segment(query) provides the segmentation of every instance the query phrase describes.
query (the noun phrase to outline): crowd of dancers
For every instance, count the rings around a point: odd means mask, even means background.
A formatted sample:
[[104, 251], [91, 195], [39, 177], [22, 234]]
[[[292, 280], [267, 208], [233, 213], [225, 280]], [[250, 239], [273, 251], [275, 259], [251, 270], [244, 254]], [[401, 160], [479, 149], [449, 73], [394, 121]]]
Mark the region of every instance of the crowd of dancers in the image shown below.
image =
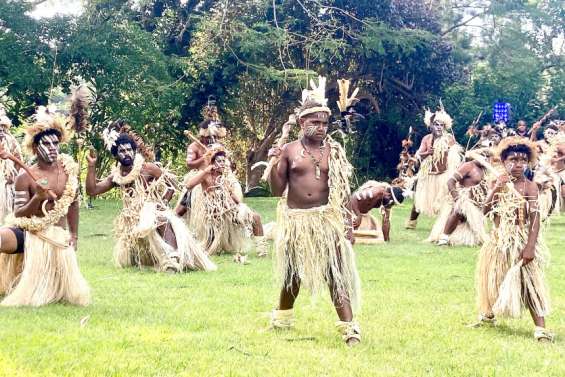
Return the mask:
[[[301, 104], [283, 127], [283, 134], [270, 151], [264, 176], [274, 196], [280, 196], [276, 222], [263, 226], [260, 215], [244, 203], [243, 192], [232, 168], [231, 154], [223, 142], [227, 134], [214, 103], [206, 105], [203, 120], [187, 148], [186, 161], [188, 172], [182, 180], [155, 159], [153, 151], [124, 120], [112, 122], [100, 136], [116, 164], [107, 177], [97, 177], [97, 153], [91, 149], [86, 156], [85, 194], [94, 197], [115, 189], [120, 191], [123, 207], [114, 222], [116, 267], [149, 266], [160, 272], [179, 273], [196, 270], [211, 271], [218, 269], [210, 257], [223, 252], [233, 253], [236, 263], [246, 264], [249, 253], [255, 248], [258, 258], [269, 255], [268, 239], [272, 239], [281, 292], [278, 306], [272, 312], [271, 325], [273, 329], [294, 327], [294, 302], [302, 286], [314, 294], [329, 289], [339, 320], [336, 325], [348, 346], [361, 342], [361, 327], [353, 316], [360, 304], [360, 281], [352, 245], [356, 243], [377, 244], [390, 241], [390, 211], [410, 195], [415, 202], [405, 228], [414, 230], [420, 213], [436, 218], [427, 241], [442, 246], [458, 245], [481, 246], [477, 270], [477, 290], [480, 315], [478, 325], [495, 324], [495, 315], [517, 316], [525, 306], [534, 319], [536, 340], [551, 341], [553, 336], [545, 327], [545, 318], [549, 313], [549, 299], [544, 274], [548, 253], [543, 234], [550, 217], [565, 208], [565, 122], [554, 121], [545, 127], [542, 140], [534, 140], [546, 119], [536, 122], [529, 132], [521, 122], [514, 131], [503, 124], [472, 129], [470, 134], [478, 140], [473, 147], [462, 148], [451, 131], [452, 120], [443, 107], [425, 113], [424, 122], [430, 131], [413, 154], [411, 136], [403, 141], [398, 178], [389, 183], [369, 180], [352, 193], [349, 181], [353, 171], [343, 147], [328, 132], [331, 111], [327, 103], [323, 76], [302, 92]], [[50, 108], [41, 107], [26, 126], [22, 148], [34, 165], [24, 164], [19, 142], [10, 134], [11, 121], [3, 112], [0, 117], [0, 221], [0, 290], [2, 306], [38, 306], [61, 301], [84, 306], [90, 302], [90, 289], [77, 264], [80, 177], [78, 163], [70, 156], [60, 152], [60, 147], [72, 140], [70, 123]], [[345, 123], [356, 102], [355, 93], [349, 94], [349, 81], [340, 80], [340, 113]], [[84, 124], [84, 93], [79, 90], [75, 95], [69, 118]], [[296, 140], [288, 141], [294, 124], [300, 127]], [[372, 208], [382, 211], [382, 224], [370, 213]]]

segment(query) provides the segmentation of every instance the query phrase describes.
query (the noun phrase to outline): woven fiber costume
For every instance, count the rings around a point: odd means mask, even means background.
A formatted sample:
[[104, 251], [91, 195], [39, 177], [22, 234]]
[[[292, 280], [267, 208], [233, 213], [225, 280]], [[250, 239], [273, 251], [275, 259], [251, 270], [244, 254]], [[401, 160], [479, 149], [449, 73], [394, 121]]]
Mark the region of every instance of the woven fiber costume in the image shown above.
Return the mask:
[[330, 191], [328, 205], [306, 209], [291, 209], [287, 207], [285, 197], [281, 198], [277, 210], [277, 231], [275, 242], [278, 275], [280, 283], [289, 285], [288, 276], [297, 276], [300, 280], [302, 285], [315, 295], [327, 289], [332, 276], [339, 290], [347, 292], [354, 308], [360, 308], [360, 280], [356, 269], [355, 258], [351, 244], [346, 238], [345, 219], [345, 204], [349, 199], [349, 179], [352, 169], [340, 144], [333, 140], [328, 135], [327, 142], [330, 148], [329, 167], [330, 165], [329, 182]]
[[[62, 196], [54, 201], [54, 206], [50, 211], [43, 210], [44, 216], [19, 217], [9, 216], [6, 223], [18, 230], [23, 230], [25, 240], [22, 267], [18, 266], [18, 258], [21, 262], [21, 255], [4, 255], [4, 257], [13, 258], [0, 268], [3, 276], [2, 289], [7, 289], [7, 295], [0, 304], [4, 306], [40, 306], [55, 302], [63, 301], [77, 305], [87, 305], [90, 301], [90, 290], [79, 269], [75, 251], [70, 242], [70, 234], [68, 230], [60, 226], [60, 220], [67, 216], [70, 206], [76, 200], [78, 187], [78, 165], [69, 155], [60, 154], [56, 163], [61, 165], [66, 176], [66, 182]], [[68, 133], [62, 122], [51, 116], [37, 114], [35, 123], [25, 129], [24, 150], [32, 154], [35, 136], [47, 130], [55, 130], [61, 135], [58, 142], [65, 143], [68, 139]]]
[[[488, 235], [485, 225], [485, 217], [483, 213], [483, 207], [492, 181], [492, 177], [486, 169], [484, 165], [489, 163], [483, 158], [479, 156], [474, 159], [483, 172], [483, 177], [478, 184], [468, 187], [463, 187], [458, 183], [457, 191], [458, 195], [457, 200], [453, 201], [451, 195], [448, 196], [433, 226], [430, 234], [426, 241], [435, 243], [441, 240], [445, 236], [444, 231], [446, 224], [452, 213], [458, 214], [464, 217], [465, 221], [459, 223], [455, 229], [448, 237], [448, 241], [449, 245], [458, 246], [476, 246], [481, 245], [488, 239]], [[456, 170], [453, 176], [457, 182], [461, 178]]]
[[[447, 181], [453, 174], [462, 161], [462, 150], [461, 146], [453, 142], [453, 136], [445, 130], [451, 129], [452, 123], [451, 117], [442, 109], [432, 113], [426, 110], [425, 123], [428, 127], [432, 127], [432, 121], [440, 123], [444, 125], [444, 129], [443, 133], [440, 137], [433, 140], [433, 154], [423, 160], [417, 175], [417, 181], [414, 198], [416, 209], [419, 213], [423, 213], [431, 217], [437, 216], [442, 206], [449, 197], [447, 186]], [[441, 164], [446, 164], [446, 170], [442, 172], [438, 169]]]
[[[513, 317], [520, 316], [521, 307], [528, 306], [537, 316], [544, 317], [550, 313], [549, 295], [544, 276], [544, 268], [548, 262], [549, 252], [540, 233], [535, 243], [535, 258], [525, 266], [521, 266], [522, 260], [522, 253], [528, 240], [531, 217], [529, 202], [537, 199], [527, 199], [513, 188], [510, 182], [505, 188], [495, 194], [496, 201], [488, 215], [493, 222], [493, 227], [489, 238], [483, 245], [480, 251], [477, 269], [477, 279], [478, 304], [481, 314], [488, 316], [494, 314]], [[514, 144], [526, 145], [530, 148], [531, 156], [530, 162], [534, 162], [536, 158], [535, 147], [528, 146], [529, 141], [518, 137], [503, 139], [499, 146], [499, 154]], [[539, 211], [532, 215], [539, 216]], [[536, 333], [541, 330], [536, 327]]]
[[[356, 268], [355, 257], [351, 243], [347, 238], [347, 233], [351, 230], [349, 205], [350, 197], [350, 188], [349, 179], [353, 169], [348, 161], [343, 147], [328, 135], [320, 143], [328, 152], [328, 182], [329, 192], [327, 204], [311, 208], [289, 208], [287, 203], [290, 187], [282, 188], [285, 192], [278, 203], [275, 242], [278, 281], [286, 292], [291, 292], [294, 279], [299, 281], [300, 285], [316, 296], [330, 286], [333, 290], [332, 297], [347, 297], [354, 310], [360, 308], [360, 279]], [[303, 90], [302, 106], [298, 110], [298, 120], [310, 114], [330, 113], [325, 96], [325, 78], [320, 77], [318, 86], [311, 80], [312, 91]], [[360, 328], [354, 320], [337, 322], [336, 326], [346, 342], [360, 339]], [[293, 323], [293, 309], [273, 311], [271, 325], [276, 328], [290, 327]], [[319, 165], [314, 164], [314, 179], [319, 180], [321, 175]], [[302, 151], [298, 155], [303, 157], [305, 148], [302, 143]]]
[[[161, 168], [162, 173], [159, 178], [149, 182], [141, 172], [145, 161], [141, 153], [136, 153], [134, 160], [133, 169], [126, 176], [122, 176], [118, 163], [112, 174], [112, 182], [119, 187], [122, 195], [123, 207], [114, 224], [114, 232], [117, 239], [114, 252], [115, 261], [119, 267], [134, 266], [153, 266], [160, 271], [180, 272], [186, 270], [200, 270], [211, 271], [216, 270], [216, 266], [205, 253], [200, 243], [196, 241], [184, 223], [168, 206], [164, 198], [167, 191], [175, 189], [175, 177], [165, 169]], [[177, 249], [168, 244], [158, 232], [158, 228], [165, 225], [171, 226], [176, 239]]]
[[[194, 230], [196, 237], [203, 243], [208, 255], [219, 254], [223, 252], [234, 253], [239, 262], [244, 263], [249, 250], [253, 248], [254, 242], [258, 256], [267, 256], [267, 245], [264, 236], [253, 236], [254, 213], [246, 204], [242, 203], [243, 197], [241, 186], [227, 162], [215, 179], [212, 185], [206, 187], [201, 183], [193, 187], [186, 199], [191, 201], [185, 205], [188, 209], [186, 216], [190, 228]], [[208, 153], [211, 159], [218, 154], [225, 154], [226, 150], [222, 145], [214, 144], [209, 147]], [[195, 175], [199, 174], [199, 170], [188, 174], [185, 180], [185, 187]]]
[[[0, 224], [3, 223], [6, 216], [13, 212], [14, 200], [14, 184], [15, 178], [18, 172], [11, 160], [6, 160], [0, 159]], [[15, 138], [10, 134], [9, 130], [12, 124], [11, 120], [6, 115], [3, 108], [0, 104], [0, 126], [2, 135], [1, 142], [2, 148], [7, 151], [16, 156], [21, 156], [21, 150], [19, 144]]]

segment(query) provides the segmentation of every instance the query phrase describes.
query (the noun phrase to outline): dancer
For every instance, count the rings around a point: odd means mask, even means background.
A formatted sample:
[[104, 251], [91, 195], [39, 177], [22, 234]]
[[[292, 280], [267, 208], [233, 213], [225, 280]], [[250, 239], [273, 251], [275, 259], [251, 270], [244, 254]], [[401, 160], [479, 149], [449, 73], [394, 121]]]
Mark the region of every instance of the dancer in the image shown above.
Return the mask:
[[[536, 145], [530, 141], [520, 136], [503, 139], [499, 146], [499, 155], [506, 172], [499, 176], [493, 190], [488, 194], [484, 210], [493, 223], [491, 235], [483, 245], [480, 252], [477, 271], [477, 280], [478, 300], [480, 313], [478, 325], [495, 323], [495, 313], [516, 315], [516, 306], [525, 306], [529, 309], [535, 325], [534, 338], [540, 341], [551, 341], [553, 337], [545, 328], [545, 318], [550, 312], [549, 297], [543, 271], [549, 254], [543, 239], [539, 234], [540, 224], [540, 216], [538, 202], [538, 186], [523, 176], [528, 164], [533, 165], [537, 159]], [[512, 274], [511, 267], [519, 269], [518, 274], [504, 278], [508, 274]], [[515, 285], [512, 280], [505, 281], [513, 277], [519, 280]]]
[[[0, 304], [4, 306], [39, 306], [61, 301], [77, 305], [87, 305], [90, 301], [90, 290], [78, 267], [76, 254], [79, 213], [79, 202], [77, 197], [78, 183], [78, 166], [71, 156], [59, 153], [59, 147], [68, 141], [69, 135], [61, 120], [45, 107], [40, 107], [32, 123], [25, 128], [24, 151], [37, 159], [37, 163], [18, 175], [15, 182], [15, 212], [7, 218], [7, 227], [0, 228], [0, 252], [4, 253], [0, 262], [0, 291], [7, 294]], [[5, 149], [0, 155], [1, 159], [14, 158]]]
[[[0, 224], [2, 224], [7, 216], [13, 212], [14, 202], [14, 184], [18, 171], [14, 164], [14, 162], [10, 160], [0, 160]], [[15, 138], [9, 131], [12, 125], [11, 121], [7, 116], [4, 108], [0, 104], [0, 143], [4, 151], [9, 153], [21, 160], [21, 152], [19, 144]]]
[[304, 135], [299, 140], [271, 149], [268, 154], [279, 159], [270, 174], [270, 185], [274, 195], [282, 196], [277, 209], [277, 232], [275, 246], [280, 283], [282, 287], [278, 308], [274, 310], [271, 323], [273, 328], [291, 328], [294, 322], [293, 307], [301, 286], [305, 287], [315, 294], [329, 286], [332, 299], [340, 320], [337, 326], [347, 344], [354, 345], [361, 340], [359, 325], [353, 319], [353, 309], [359, 305], [360, 284], [351, 242], [352, 238], [351, 212], [348, 207], [350, 195], [349, 179], [352, 169], [341, 146], [327, 135], [328, 122], [330, 113], [325, 96], [325, 78], [320, 77], [318, 86], [311, 82], [313, 90], [303, 90], [302, 106], [298, 110], [298, 120]]
[[[230, 167], [225, 148], [219, 144], [214, 144], [209, 147], [205, 157], [208, 161], [206, 167], [190, 177], [186, 183], [186, 189], [192, 193], [188, 223], [195, 232], [197, 238], [203, 242], [209, 255], [217, 254], [226, 251], [235, 253], [234, 261], [242, 264], [246, 263], [251, 240], [253, 239], [259, 258], [268, 255], [268, 246], [264, 236], [260, 215], [243, 203], [243, 195], [241, 187]], [[187, 208], [181, 204], [177, 208], [177, 214], [182, 216], [187, 214]]]
[[217, 268], [205, 253], [201, 245], [195, 239], [182, 220], [167, 206], [175, 191], [175, 177], [165, 169], [151, 162], [146, 162], [144, 157], [149, 155], [144, 144], [138, 145], [127, 128], [121, 128], [118, 133], [115, 129], [105, 133], [105, 143], [118, 163], [110, 175], [100, 182], [96, 181], [95, 165], [97, 158], [93, 150], [87, 158], [88, 166], [86, 189], [88, 195], [95, 196], [105, 193], [115, 187], [119, 188], [122, 194], [123, 208], [114, 223], [114, 232], [117, 239], [114, 251], [114, 260], [119, 267], [136, 266], [153, 266], [156, 270], [176, 273], [188, 270], [196, 270], [213, 271]]
[[437, 216], [442, 206], [449, 197], [447, 182], [462, 161], [462, 148], [455, 140], [452, 134], [448, 132], [452, 125], [452, 119], [442, 107], [434, 113], [426, 110], [424, 121], [427, 127], [433, 131], [424, 137], [421, 142], [420, 147], [416, 153], [416, 157], [422, 161], [417, 176], [417, 181], [415, 190], [414, 205], [406, 225], [406, 229], [415, 229], [420, 212], [432, 217]]
[[475, 246], [482, 245], [488, 237], [485, 227], [485, 219], [482, 209], [494, 176], [488, 172], [493, 172], [492, 159], [494, 150], [500, 141], [500, 136], [494, 129], [485, 134], [485, 147], [467, 152], [468, 161], [462, 164], [448, 181], [447, 184], [452, 200], [446, 200], [429, 236], [426, 241], [436, 243], [440, 246], [448, 245], [457, 246]]
[[[404, 199], [404, 190], [396, 186], [392, 186], [387, 183], [372, 181], [368, 181], [359, 188], [356, 192], [351, 195], [350, 204], [353, 216], [354, 238], [356, 243], [370, 244], [390, 241], [390, 213], [393, 205], [402, 203]], [[382, 216], [382, 229], [378, 222], [369, 212], [374, 208], [380, 208]]]

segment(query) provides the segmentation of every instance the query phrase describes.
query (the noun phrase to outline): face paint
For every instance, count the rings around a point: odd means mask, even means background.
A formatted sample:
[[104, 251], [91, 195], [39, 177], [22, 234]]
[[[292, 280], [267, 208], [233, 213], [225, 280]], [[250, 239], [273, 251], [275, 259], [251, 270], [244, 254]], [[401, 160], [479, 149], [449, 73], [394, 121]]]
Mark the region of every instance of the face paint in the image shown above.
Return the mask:
[[512, 152], [508, 156], [504, 163], [505, 168], [507, 172], [515, 178], [519, 178], [523, 175], [526, 170], [528, 166], [528, 157], [526, 153], [521, 153]]
[[550, 140], [557, 135], [557, 131], [553, 129], [546, 129], [544, 133], [544, 138], [549, 141]]
[[55, 162], [57, 160], [59, 153], [59, 139], [57, 135], [52, 134], [48, 135], [45, 135], [40, 138], [37, 148], [38, 156], [46, 162], [51, 163]]
[[4, 139], [6, 136], [7, 130], [5, 126], [0, 126], [0, 139]]
[[434, 122], [432, 126], [432, 130], [435, 135], [441, 135], [443, 132], [444, 127], [442, 123], [436, 122]]
[[302, 127], [305, 136], [309, 138], [317, 138], [322, 139], [326, 137], [328, 126], [328, 114], [324, 112], [319, 112], [310, 115], [304, 119]]
[[123, 143], [125, 144], [120, 144], [117, 149], [117, 158], [120, 163], [124, 166], [131, 166], [133, 163], [135, 155], [135, 153], [131, 144], [129, 143]]
[[226, 159], [224, 156], [220, 156], [216, 158], [214, 164], [215, 162], [216, 167], [217, 167], [220, 169], [224, 169], [226, 165]]

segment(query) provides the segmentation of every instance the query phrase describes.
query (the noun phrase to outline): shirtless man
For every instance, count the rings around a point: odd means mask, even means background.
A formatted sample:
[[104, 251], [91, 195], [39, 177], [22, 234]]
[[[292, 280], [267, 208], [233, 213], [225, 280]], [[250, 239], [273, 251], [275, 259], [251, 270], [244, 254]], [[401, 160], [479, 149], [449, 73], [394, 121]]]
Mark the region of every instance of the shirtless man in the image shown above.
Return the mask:
[[547, 259], [548, 251], [540, 234], [540, 216], [538, 204], [538, 186], [523, 176], [527, 166], [536, 163], [536, 148], [535, 144], [520, 137], [512, 137], [502, 141], [499, 148], [499, 155], [506, 172], [499, 176], [493, 190], [488, 194], [483, 211], [494, 221], [491, 236], [481, 249], [479, 257], [477, 279], [480, 313], [478, 325], [493, 322], [496, 311], [502, 315], [519, 315], [519, 313], [507, 312], [511, 310], [503, 304], [515, 301], [516, 292], [500, 289], [503, 281], [510, 268], [519, 263], [523, 264], [519, 272], [520, 284], [511, 287], [518, 290], [519, 302], [514, 303], [528, 307], [535, 325], [534, 337], [539, 341], [551, 341], [553, 337], [545, 328], [545, 317], [550, 313], [549, 296], [543, 272]]
[[393, 205], [402, 203], [404, 199], [403, 191], [401, 187], [391, 186], [382, 182], [369, 181], [363, 185], [354, 193], [351, 196], [350, 204], [353, 215], [353, 224], [354, 230], [358, 230], [365, 217], [371, 223], [374, 221], [368, 212], [375, 208], [380, 208], [383, 217], [382, 222], [382, 235], [385, 242], [390, 241], [390, 212]]
[[[278, 307], [273, 313], [271, 324], [273, 328], [288, 328], [294, 325], [293, 307], [301, 286], [307, 288], [315, 295], [329, 286], [332, 299], [340, 321], [336, 324], [347, 345], [354, 345], [360, 341], [360, 328], [353, 318], [353, 308], [358, 303], [359, 281], [352, 246], [352, 226], [349, 205], [350, 192], [349, 183], [351, 168], [342, 147], [327, 135], [329, 116], [331, 112], [326, 105], [327, 100], [307, 97], [299, 110], [298, 121], [304, 134], [301, 139], [270, 150], [269, 155], [279, 159], [270, 174], [270, 185], [274, 196], [282, 196], [277, 213], [277, 233], [275, 244], [279, 277], [282, 287]], [[325, 79], [320, 78], [321, 93], [325, 92], [324, 88]]]
[[[1, 304], [5, 306], [39, 306], [55, 302], [64, 301], [78, 305], [87, 305], [90, 300], [90, 290], [78, 267], [75, 250], [77, 246], [79, 214], [79, 204], [77, 196], [78, 184], [78, 166], [72, 157], [59, 153], [60, 144], [68, 141], [68, 135], [62, 121], [56, 118], [44, 108], [40, 108], [33, 124], [27, 127], [24, 142], [24, 151], [37, 157], [37, 163], [29, 168], [36, 180], [23, 170], [17, 177], [15, 183], [16, 196], [14, 216], [7, 221], [11, 226], [0, 228], [0, 253], [11, 254], [10, 259], [24, 254], [25, 260], [22, 271], [22, 259], [9, 261], [6, 256], [2, 256], [2, 283], [1, 290], [7, 294]], [[0, 158], [7, 158], [6, 151], [2, 151]], [[11, 290], [7, 291], [12, 284], [16, 284]]]
[[97, 158], [93, 151], [87, 156], [88, 166], [86, 182], [87, 195], [96, 196], [102, 194], [116, 187], [122, 191], [123, 209], [115, 223], [116, 246], [114, 252], [115, 261], [119, 267], [148, 265], [156, 267], [158, 271], [179, 272], [189, 269], [215, 270], [216, 266], [210, 261], [201, 246], [194, 238], [182, 220], [169, 209], [168, 204], [174, 193], [173, 176], [152, 162], [146, 162], [142, 154], [137, 152], [137, 144], [130, 135], [123, 133], [111, 144], [111, 152], [117, 161], [117, 166], [108, 177], [97, 183], [95, 167]]
[[406, 229], [415, 229], [418, 216], [422, 212], [428, 216], [435, 217], [448, 197], [447, 182], [452, 172], [457, 168], [461, 161], [461, 148], [456, 142], [452, 134], [447, 133], [453, 123], [451, 118], [443, 109], [432, 113], [426, 110], [425, 123], [433, 131], [422, 139], [420, 147], [416, 153], [416, 157], [422, 161], [418, 173], [413, 207], [409, 219], [406, 224]]
[[[243, 203], [243, 194], [240, 185], [230, 168], [230, 164], [226, 156], [225, 148], [218, 144], [212, 144], [204, 157], [206, 166], [186, 181], [186, 190], [191, 191], [199, 185], [200, 189], [196, 200], [192, 204], [193, 215], [190, 220], [190, 224], [196, 235], [205, 245], [206, 251], [210, 255], [226, 251], [235, 252], [235, 261], [244, 264], [246, 260], [246, 241], [253, 235], [256, 246], [258, 256], [263, 257], [268, 253], [260, 215]], [[181, 205], [176, 208], [178, 216], [183, 216], [188, 209]]]

